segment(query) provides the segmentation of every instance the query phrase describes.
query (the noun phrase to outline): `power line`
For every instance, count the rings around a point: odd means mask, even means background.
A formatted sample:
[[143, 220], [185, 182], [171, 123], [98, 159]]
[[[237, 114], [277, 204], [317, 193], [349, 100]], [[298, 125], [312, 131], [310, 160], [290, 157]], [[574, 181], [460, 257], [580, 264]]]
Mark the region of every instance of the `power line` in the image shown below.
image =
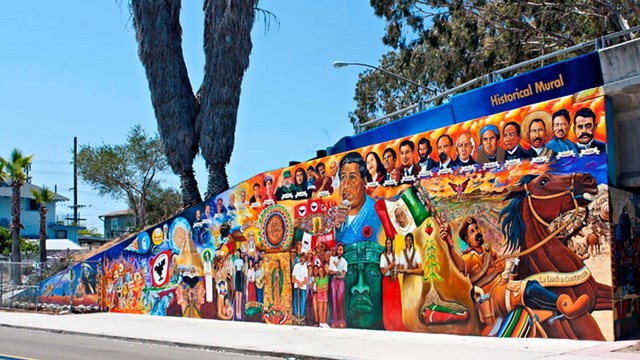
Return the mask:
[[62, 175], [69, 176], [69, 172], [67, 171], [46, 170], [32, 170], [34, 171], [30, 171], [34, 174], [53, 175]]
[[72, 162], [59, 160], [36, 160], [32, 161], [33, 164], [50, 165], [70, 166], [72, 165]]

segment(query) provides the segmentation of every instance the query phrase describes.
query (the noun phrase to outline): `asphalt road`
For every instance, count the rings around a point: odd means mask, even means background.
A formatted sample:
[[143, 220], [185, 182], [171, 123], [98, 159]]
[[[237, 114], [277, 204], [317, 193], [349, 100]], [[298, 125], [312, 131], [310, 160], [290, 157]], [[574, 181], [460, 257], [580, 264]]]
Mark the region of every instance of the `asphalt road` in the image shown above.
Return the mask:
[[202, 359], [213, 360], [217, 359], [232, 360], [251, 360], [274, 359], [273, 358], [196, 349], [175, 347], [84, 336], [53, 333], [0, 327], [0, 359], [76, 359], [80, 360], [121, 359], [151, 359], [155, 360], [170, 359], [184, 359], [197, 360]]

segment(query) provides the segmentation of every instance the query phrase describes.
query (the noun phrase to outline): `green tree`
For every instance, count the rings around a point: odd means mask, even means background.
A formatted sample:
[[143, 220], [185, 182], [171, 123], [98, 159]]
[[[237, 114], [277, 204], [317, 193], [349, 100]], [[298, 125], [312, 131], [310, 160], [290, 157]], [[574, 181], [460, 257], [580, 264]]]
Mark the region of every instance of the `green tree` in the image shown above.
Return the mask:
[[181, 178], [182, 203], [185, 208], [201, 201], [192, 165], [199, 147], [209, 173], [207, 191], [207, 196], [215, 195], [229, 188], [225, 166], [230, 160], [233, 149], [241, 86], [244, 74], [249, 65], [249, 56], [252, 49], [251, 32], [257, 11], [269, 19], [273, 15], [256, 7], [259, 0], [204, 0], [203, 9], [205, 17], [204, 38], [205, 65], [203, 81], [196, 95], [192, 89], [182, 51], [182, 31], [180, 23], [181, 0], [154, 1], [150, 0], [130, 0], [134, 27], [139, 48], [139, 56], [146, 72], [164, 153], [173, 172]]
[[630, 24], [637, 25], [640, 19], [640, 6], [638, 2], [625, 0], [579, 0], [575, 1], [559, 0], [555, 1], [533, 0], [524, 2], [506, 1], [434, 0], [410, 0], [404, 1], [370, 0], [375, 14], [386, 21], [386, 31], [382, 41], [393, 49], [382, 57], [379, 66], [433, 88], [431, 92], [389, 78], [379, 72], [369, 70], [361, 73], [356, 88], [356, 108], [349, 116], [354, 127], [370, 120], [392, 112], [496, 70], [614, 32], [630, 28]]
[[99, 237], [103, 237], [103, 235], [98, 228], [86, 228], [86, 229], [82, 229], [78, 231], [78, 235], [84, 236]]
[[177, 189], [169, 187], [170, 188], [163, 188], [160, 184], [156, 183], [151, 186], [146, 203], [147, 220], [148, 224], [157, 224], [175, 215], [181, 208], [181, 194]]
[[44, 264], [47, 260], [47, 255], [46, 240], [47, 236], [46, 225], [46, 217], [48, 212], [47, 205], [48, 204], [54, 201], [55, 194], [51, 190], [44, 186], [39, 189], [31, 189], [31, 193], [34, 197], [35, 201], [40, 205], [39, 213], [40, 212], [39, 234], [40, 254], [40, 262]]
[[[12, 232], [8, 229], [0, 226], [0, 254], [7, 256], [11, 254], [12, 250], [12, 245], [13, 241], [12, 236]], [[25, 252], [34, 253], [39, 251], [38, 245], [28, 241], [20, 236], [19, 241], [20, 252]]]
[[122, 199], [127, 201], [134, 213], [137, 225], [142, 228], [146, 226], [146, 207], [145, 203], [151, 186], [155, 180], [157, 174], [166, 170], [167, 166], [166, 159], [162, 152], [160, 141], [157, 136], [149, 136], [140, 125], [134, 125], [130, 131], [124, 144], [118, 145], [109, 145], [105, 144], [97, 146], [81, 145], [77, 158], [78, 173], [83, 180], [95, 189], [102, 195], [108, 195], [116, 199]]
[[20, 221], [21, 189], [27, 179], [26, 170], [32, 161], [33, 155], [28, 156], [24, 156], [19, 149], [14, 149], [9, 160], [5, 159], [0, 160], [5, 170], [0, 174], [1, 180], [5, 181], [9, 180], [12, 188], [12, 198], [11, 203], [12, 221], [10, 229], [12, 233], [12, 245], [11, 260], [14, 264], [12, 268], [12, 277], [13, 283], [17, 285], [21, 284], [21, 273], [20, 264], [21, 260], [20, 245], [20, 230], [23, 226]]

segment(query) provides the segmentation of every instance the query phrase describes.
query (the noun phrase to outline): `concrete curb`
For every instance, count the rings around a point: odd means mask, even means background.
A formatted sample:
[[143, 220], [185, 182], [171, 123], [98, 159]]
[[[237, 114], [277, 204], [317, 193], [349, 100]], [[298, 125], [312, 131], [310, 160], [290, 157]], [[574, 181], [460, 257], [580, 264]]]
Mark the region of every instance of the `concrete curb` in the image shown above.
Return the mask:
[[265, 356], [287, 359], [322, 360], [334, 360], [337, 358], [313, 356], [304, 354], [276, 351], [249, 349], [234, 348], [222, 346], [202, 345], [188, 343], [139, 338], [102, 334], [72, 331], [58, 329], [44, 328], [28, 326], [22, 326], [6, 324], [0, 324], [0, 327], [14, 329], [28, 330], [66, 335], [79, 336], [123, 341], [175, 347], [198, 350], [206, 350], [218, 352], [244, 355]]

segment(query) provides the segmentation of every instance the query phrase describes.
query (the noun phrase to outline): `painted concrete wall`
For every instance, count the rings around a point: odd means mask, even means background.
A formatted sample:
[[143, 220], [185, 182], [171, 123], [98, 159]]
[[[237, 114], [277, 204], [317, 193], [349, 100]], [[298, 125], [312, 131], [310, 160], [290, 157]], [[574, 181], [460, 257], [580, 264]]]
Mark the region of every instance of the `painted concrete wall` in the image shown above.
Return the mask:
[[[43, 283], [41, 302], [68, 305], [70, 294], [88, 303], [99, 303], [104, 311], [285, 324], [449, 333], [505, 337], [544, 337], [613, 340], [612, 256], [607, 175], [606, 100], [600, 87], [425, 132], [371, 145], [293, 166], [262, 173], [94, 257], [100, 264], [84, 263]], [[569, 125], [579, 122], [582, 127], [565, 127], [564, 134], [553, 131], [553, 119], [566, 109]], [[540, 145], [541, 153], [531, 148]]]

